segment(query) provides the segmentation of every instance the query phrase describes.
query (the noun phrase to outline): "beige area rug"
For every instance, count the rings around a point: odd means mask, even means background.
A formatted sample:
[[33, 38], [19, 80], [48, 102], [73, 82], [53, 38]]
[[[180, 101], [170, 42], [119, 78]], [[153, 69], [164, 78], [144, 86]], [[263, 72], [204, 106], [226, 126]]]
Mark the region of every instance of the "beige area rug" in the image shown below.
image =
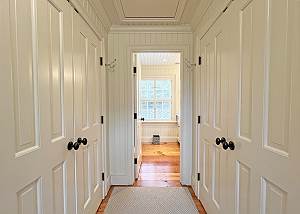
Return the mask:
[[107, 207], [104, 212], [106, 214], [197, 214], [198, 212], [195, 206], [192, 198], [188, 189], [184, 187], [115, 187], [108, 202]]

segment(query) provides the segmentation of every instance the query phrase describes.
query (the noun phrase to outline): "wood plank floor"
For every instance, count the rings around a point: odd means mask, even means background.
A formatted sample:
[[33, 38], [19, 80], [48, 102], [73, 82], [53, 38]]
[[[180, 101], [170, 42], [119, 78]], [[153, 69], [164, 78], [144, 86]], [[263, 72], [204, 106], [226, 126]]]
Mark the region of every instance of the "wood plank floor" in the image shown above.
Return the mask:
[[[180, 180], [180, 148], [179, 144], [175, 143], [162, 143], [159, 145], [143, 144], [142, 151], [142, 163], [139, 176], [135, 182], [133, 186], [138, 187], [182, 187]], [[200, 214], [206, 214], [205, 210], [200, 202], [195, 195], [191, 187], [189, 185], [188, 188], [191, 193], [194, 202]], [[108, 194], [104, 200], [103, 200], [98, 209], [97, 214], [104, 213], [104, 210], [107, 205], [109, 199], [111, 194], [114, 187], [111, 187]]]

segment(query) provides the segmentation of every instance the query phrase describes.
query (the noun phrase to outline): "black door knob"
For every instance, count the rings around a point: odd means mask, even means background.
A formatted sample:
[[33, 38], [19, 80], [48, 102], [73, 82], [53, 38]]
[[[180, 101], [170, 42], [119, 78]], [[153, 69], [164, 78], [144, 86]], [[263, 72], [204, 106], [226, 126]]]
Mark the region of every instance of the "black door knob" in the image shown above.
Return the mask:
[[218, 145], [222, 143], [222, 144], [227, 141], [226, 140], [224, 137], [220, 138], [218, 138], [220, 137], [216, 138], [216, 144]]
[[74, 143], [70, 141], [67, 146], [67, 149], [70, 150], [75, 149], [73, 150], [78, 150], [80, 145], [80, 143], [76, 142]]
[[80, 145], [80, 143], [79, 142], [75, 142], [73, 146], [74, 150], [78, 150]]
[[82, 142], [83, 145], [87, 145], [88, 141], [87, 142], [87, 138], [83, 138], [81, 142]]
[[69, 150], [72, 150], [73, 146], [73, 142], [70, 141], [67, 146], [68, 151]]
[[144, 121], [146, 119], [142, 118], [141, 117], [141, 121]]
[[234, 142], [230, 141], [228, 144], [228, 147], [231, 149], [229, 150], [234, 150], [235, 149], [235, 145]]
[[79, 143], [79, 146], [82, 142], [82, 138], [78, 137], [80, 138], [77, 138], [77, 142]]
[[229, 146], [227, 142], [225, 142], [227, 141], [223, 142], [223, 149], [226, 150], [227, 150]]

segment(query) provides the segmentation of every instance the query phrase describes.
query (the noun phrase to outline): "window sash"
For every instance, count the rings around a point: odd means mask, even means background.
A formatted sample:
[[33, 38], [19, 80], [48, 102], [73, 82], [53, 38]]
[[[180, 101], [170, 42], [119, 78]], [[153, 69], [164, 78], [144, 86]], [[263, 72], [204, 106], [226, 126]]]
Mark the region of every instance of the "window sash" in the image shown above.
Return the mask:
[[[147, 90], [151, 89], [152, 91], [143, 94], [142, 90], [141, 88], [140, 91], [140, 106], [141, 114], [145, 119], [146, 120], [171, 120], [172, 118], [172, 113], [173, 105], [172, 98], [173, 100], [172, 80], [170, 79], [145, 79], [141, 81], [148, 81], [148, 84], [146, 84], [146, 88], [142, 89], [148, 91]], [[167, 98], [162, 97], [164, 96], [157, 96], [157, 81], [161, 81], [164, 80], [170, 81], [168, 90], [164, 89], [159, 89], [163, 92], [164, 90]], [[150, 89], [149, 87], [150, 84]], [[152, 84], [152, 89], [151, 87]], [[150, 94], [151, 96], [148, 95]], [[152, 97], [153, 99], [150, 98]]]

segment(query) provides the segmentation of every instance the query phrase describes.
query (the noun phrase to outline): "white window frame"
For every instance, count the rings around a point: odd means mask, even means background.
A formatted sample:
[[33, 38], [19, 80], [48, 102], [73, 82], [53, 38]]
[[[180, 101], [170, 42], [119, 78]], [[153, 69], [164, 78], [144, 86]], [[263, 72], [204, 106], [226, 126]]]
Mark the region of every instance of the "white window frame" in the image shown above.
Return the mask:
[[[172, 75], [156, 76], [150, 76], [149, 75], [142, 77], [141, 81], [142, 80], [155, 80], [153, 81], [160, 80], [171, 80], [171, 118], [168, 120], [155, 119], [153, 120], [145, 120], [145, 122], [157, 122], [161, 121], [164, 122], [168, 122], [175, 121], [176, 119], [176, 80], [176, 75]], [[142, 101], [153, 101], [155, 103], [158, 101], [165, 101], [163, 100], [155, 100], [157, 99], [150, 100], [144, 99], [144, 100], [140, 97], [139, 100], [140, 101], [139, 105], [141, 105]], [[168, 101], [170, 100], [165, 100]], [[140, 96], [140, 93], [139, 95]]]

